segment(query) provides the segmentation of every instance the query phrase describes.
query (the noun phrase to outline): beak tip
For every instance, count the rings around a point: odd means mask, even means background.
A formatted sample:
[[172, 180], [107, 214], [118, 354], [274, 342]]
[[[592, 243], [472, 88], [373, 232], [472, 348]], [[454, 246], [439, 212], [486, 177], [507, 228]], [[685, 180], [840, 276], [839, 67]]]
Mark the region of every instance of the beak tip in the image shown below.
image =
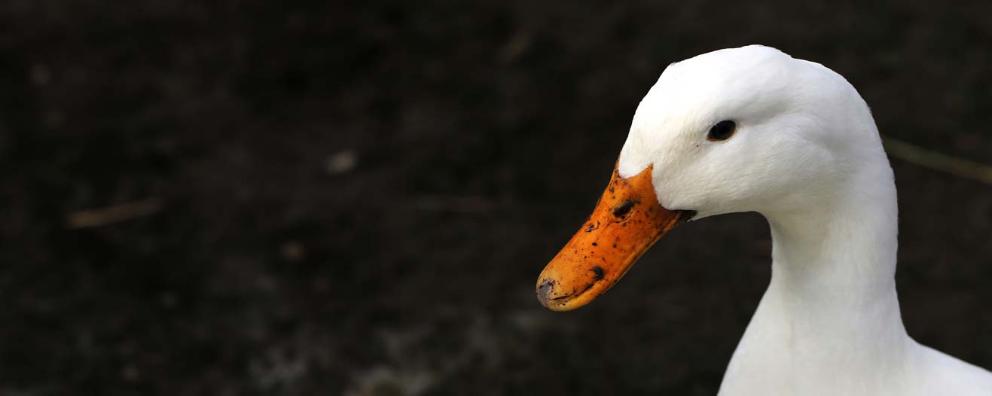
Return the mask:
[[547, 308], [552, 309], [552, 298], [555, 282], [553, 279], [546, 279], [546, 278], [539, 281], [536, 290], [536, 295], [540, 303]]
[[561, 312], [573, 310], [584, 304], [575, 305], [577, 301], [569, 296], [563, 296], [556, 294], [556, 287], [558, 283], [554, 278], [541, 278], [536, 288], [536, 296], [542, 306], [549, 310], [557, 312]]

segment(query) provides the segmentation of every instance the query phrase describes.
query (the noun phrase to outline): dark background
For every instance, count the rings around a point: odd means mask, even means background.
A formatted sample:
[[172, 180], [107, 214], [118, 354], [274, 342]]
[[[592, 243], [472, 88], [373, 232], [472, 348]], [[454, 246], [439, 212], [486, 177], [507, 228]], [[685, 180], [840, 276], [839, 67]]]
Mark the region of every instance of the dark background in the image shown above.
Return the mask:
[[[583, 310], [565, 314], [548, 313], [535, 301], [533, 288], [538, 272], [583, 220], [606, 183], [637, 103], [668, 63], [715, 49], [760, 42], [831, 67], [851, 80], [871, 105], [882, 133], [960, 158], [992, 163], [992, 2], [913, 2], [866, 9], [824, 0], [801, 5], [774, 2], [656, 1], [626, 2], [441, 1], [309, 2], [51, 1], [7, 0], [0, 7], [0, 394], [219, 394], [712, 394], [769, 278], [770, 244], [767, 226], [757, 214], [740, 214], [708, 219], [678, 229], [652, 250], [614, 290]], [[898, 284], [908, 332], [922, 342], [987, 368], [992, 367], [992, 186], [894, 159], [901, 211]]]

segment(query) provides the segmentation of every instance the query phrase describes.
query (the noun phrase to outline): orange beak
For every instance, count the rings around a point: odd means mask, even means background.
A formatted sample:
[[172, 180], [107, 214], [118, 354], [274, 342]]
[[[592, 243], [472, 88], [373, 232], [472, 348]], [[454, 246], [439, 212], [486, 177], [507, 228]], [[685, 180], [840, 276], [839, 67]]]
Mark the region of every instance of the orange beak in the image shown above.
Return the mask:
[[614, 169], [611, 180], [589, 219], [556, 256], [547, 265], [538, 278], [536, 290], [538, 299], [547, 308], [554, 311], [569, 311], [585, 305], [611, 288], [656, 241], [679, 223], [692, 217], [693, 211], [670, 211], [659, 204], [651, 180], [652, 166], [628, 179], [620, 178], [618, 170]]

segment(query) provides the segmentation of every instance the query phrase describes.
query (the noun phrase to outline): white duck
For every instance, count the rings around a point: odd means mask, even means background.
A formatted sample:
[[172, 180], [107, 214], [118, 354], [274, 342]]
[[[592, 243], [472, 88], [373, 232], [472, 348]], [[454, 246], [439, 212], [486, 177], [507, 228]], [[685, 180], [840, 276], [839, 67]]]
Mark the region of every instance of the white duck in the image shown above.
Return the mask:
[[562, 311], [581, 307], [611, 287], [655, 240], [681, 221], [734, 212], [757, 211], [769, 221], [773, 242], [772, 279], [726, 370], [719, 394], [723, 395], [992, 395], [992, 373], [920, 344], [908, 336], [902, 322], [894, 279], [897, 244], [897, 203], [893, 175], [868, 106], [846, 79], [820, 64], [797, 59], [767, 46], [749, 46], [715, 51], [670, 65], [640, 103], [611, 182], [590, 219], [543, 271], [536, 284], [539, 300], [550, 309]]

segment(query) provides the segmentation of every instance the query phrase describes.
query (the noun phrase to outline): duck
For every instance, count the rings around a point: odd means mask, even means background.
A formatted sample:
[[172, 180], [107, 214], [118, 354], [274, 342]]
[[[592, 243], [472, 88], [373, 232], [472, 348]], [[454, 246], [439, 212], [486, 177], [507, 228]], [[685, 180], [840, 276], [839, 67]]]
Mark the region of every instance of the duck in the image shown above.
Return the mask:
[[871, 111], [859, 93], [844, 77], [819, 63], [798, 59], [769, 46], [751, 45], [708, 52], [667, 66], [637, 107], [608, 185], [589, 218], [543, 269], [536, 282], [536, 295], [541, 304], [552, 311], [568, 311], [584, 306], [611, 288], [652, 245], [675, 227], [704, 218], [736, 212], [757, 212], [767, 220], [772, 238], [771, 280], [727, 365], [718, 395], [992, 395], [992, 372], [923, 345], [908, 335], [903, 323], [895, 283], [898, 214], [894, 176]]

